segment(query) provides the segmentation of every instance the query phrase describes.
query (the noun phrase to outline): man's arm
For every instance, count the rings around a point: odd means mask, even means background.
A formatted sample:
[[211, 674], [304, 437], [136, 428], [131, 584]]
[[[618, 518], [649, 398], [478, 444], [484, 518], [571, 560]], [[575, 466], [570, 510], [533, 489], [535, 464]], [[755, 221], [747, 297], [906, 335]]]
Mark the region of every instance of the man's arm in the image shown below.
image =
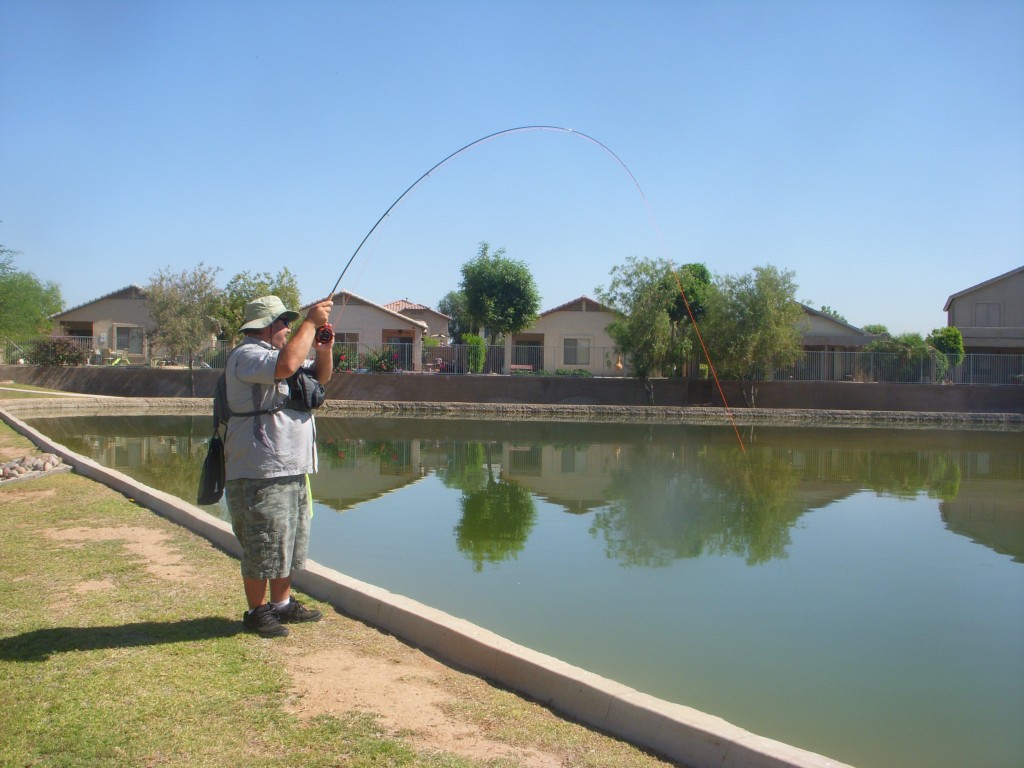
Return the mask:
[[[334, 301], [327, 299], [312, 306], [298, 328], [279, 353], [275, 372], [275, 379], [283, 380], [295, 373], [305, 360], [309, 350], [313, 345], [317, 328], [327, 323]], [[316, 358], [318, 380], [322, 383], [327, 383], [321, 376], [321, 368], [326, 367], [327, 381], [330, 377], [332, 367], [331, 350], [332, 344], [322, 345], [318, 344]], [[320, 348], [326, 346], [326, 350]]]

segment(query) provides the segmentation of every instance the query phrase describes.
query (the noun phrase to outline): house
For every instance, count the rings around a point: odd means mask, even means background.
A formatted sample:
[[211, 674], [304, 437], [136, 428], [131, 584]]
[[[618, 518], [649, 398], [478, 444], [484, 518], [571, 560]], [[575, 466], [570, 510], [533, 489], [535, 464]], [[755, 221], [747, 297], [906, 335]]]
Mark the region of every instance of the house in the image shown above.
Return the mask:
[[[336, 344], [345, 345], [342, 353], [349, 357], [349, 361], [357, 361], [357, 355], [388, 353], [395, 356], [395, 366], [401, 370], [422, 370], [422, 338], [429, 330], [427, 323], [410, 317], [347, 291], [340, 291], [334, 295], [334, 302], [329, 321], [334, 328]], [[350, 362], [351, 367], [362, 367], [358, 362]]]
[[884, 335], [869, 333], [829, 314], [821, 312], [809, 306], [800, 304], [805, 316], [800, 328], [803, 351], [828, 352], [844, 352], [859, 351], [868, 344]]
[[452, 318], [425, 305], [418, 304], [403, 298], [384, 305], [384, 308], [423, 322], [427, 324], [427, 334], [443, 343], [447, 343], [448, 339], [449, 322]]
[[1024, 265], [1015, 269], [949, 296], [944, 307], [947, 317], [947, 325], [957, 327], [962, 333], [965, 352], [972, 354], [1024, 354]]
[[507, 337], [505, 355], [509, 372], [524, 369], [555, 371], [561, 369], [584, 369], [596, 376], [626, 376], [625, 363], [614, 351], [614, 343], [606, 329], [616, 316], [614, 310], [586, 296], [580, 297], [542, 313], [533, 325], [521, 332]]
[[[50, 316], [54, 324], [53, 336], [79, 337], [93, 349], [90, 361], [100, 363], [119, 358], [138, 363], [144, 362], [146, 358], [146, 337], [155, 326], [149, 310], [143, 288], [134, 283], [93, 300]], [[85, 342], [86, 337], [92, 341]]]

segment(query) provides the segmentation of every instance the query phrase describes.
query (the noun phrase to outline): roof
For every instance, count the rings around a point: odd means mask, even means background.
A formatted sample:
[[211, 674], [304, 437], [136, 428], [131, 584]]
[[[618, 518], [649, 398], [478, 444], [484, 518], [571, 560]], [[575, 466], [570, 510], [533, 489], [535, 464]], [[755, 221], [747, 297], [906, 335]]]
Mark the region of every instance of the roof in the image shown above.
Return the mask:
[[381, 306], [395, 312], [402, 313], [409, 311], [430, 312], [444, 318], [451, 319], [451, 317], [426, 305], [416, 303], [412, 302], [407, 299], [400, 299]]
[[831, 314], [820, 311], [800, 302], [801, 307], [806, 313], [819, 316], [845, 328], [856, 332], [861, 335], [869, 336], [873, 337], [878, 334], [872, 334], [845, 321]]
[[136, 284], [130, 284], [112, 292], [54, 314], [50, 315], [48, 319], [56, 319], [64, 315], [100, 301], [108, 299], [116, 299], [123, 298], [128, 299], [145, 298], [145, 292], [143, 287]]
[[948, 312], [953, 301], [963, 296], [979, 289], [1000, 281], [1019, 273], [1024, 272], [1024, 265], [1003, 274], [953, 294], [949, 296], [944, 306], [943, 310]]
[[[541, 313], [540, 318], [556, 312], [563, 311], [585, 311], [615, 313], [613, 309], [589, 297], [583, 295], [552, 309], [547, 310]], [[574, 305], [579, 305], [578, 309], [574, 308]]]
[[[391, 315], [404, 321], [422, 327], [425, 331], [430, 327], [424, 322], [402, 314], [386, 306], [375, 303], [370, 300], [345, 290], [341, 290], [334, 294], [334, 301], [336, 305], [341, 304], [343, 308], [345, 305], [351, 303], [361, 304], [375, 308], [387, 314]], [[307, 311], [316, 301], [299, 308], [303, 311]]]

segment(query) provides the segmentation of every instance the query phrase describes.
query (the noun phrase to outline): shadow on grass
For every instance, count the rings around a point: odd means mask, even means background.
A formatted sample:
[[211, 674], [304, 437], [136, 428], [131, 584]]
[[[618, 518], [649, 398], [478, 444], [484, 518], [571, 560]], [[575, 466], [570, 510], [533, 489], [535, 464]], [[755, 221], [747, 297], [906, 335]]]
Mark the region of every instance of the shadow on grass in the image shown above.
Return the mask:
[[35, 662], [46, 661], [52, 654], [76, 651], [133, 647], [231, 637], [242, 632], [241, 622], [220, 617], [205, 617], [172, 622], [141, 622], [116, 626], [82, 627], [59, 627], [35, 630], [11, 637], [0, 638], [0, 660]]

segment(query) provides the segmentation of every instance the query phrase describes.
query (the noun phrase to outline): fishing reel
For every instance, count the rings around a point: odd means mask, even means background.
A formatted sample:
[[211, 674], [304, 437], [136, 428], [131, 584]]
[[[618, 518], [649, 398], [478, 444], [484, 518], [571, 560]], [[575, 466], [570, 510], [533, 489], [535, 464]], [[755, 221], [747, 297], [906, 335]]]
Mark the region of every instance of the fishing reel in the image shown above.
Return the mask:
[[334, 336], [333, 328], [331, 324], [327, 323], [316, 330], [315, 341], [321, 344], [328, 344], [333, 340]]

